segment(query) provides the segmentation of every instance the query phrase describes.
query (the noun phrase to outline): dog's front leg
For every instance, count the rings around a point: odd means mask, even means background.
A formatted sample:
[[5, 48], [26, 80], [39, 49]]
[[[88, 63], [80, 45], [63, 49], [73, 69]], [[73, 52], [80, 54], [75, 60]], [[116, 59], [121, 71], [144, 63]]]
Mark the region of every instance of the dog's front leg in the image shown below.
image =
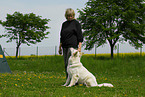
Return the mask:
[[67, 87], [71, 87], [72, 86], [76, 84], [74, 83], [77, 83], [79, 78], [78, 75], [73, 75], [70, 83]]
[[70, 80], [69, 74], [65, 84], [61, 86], [67, 86], [69, 84]]

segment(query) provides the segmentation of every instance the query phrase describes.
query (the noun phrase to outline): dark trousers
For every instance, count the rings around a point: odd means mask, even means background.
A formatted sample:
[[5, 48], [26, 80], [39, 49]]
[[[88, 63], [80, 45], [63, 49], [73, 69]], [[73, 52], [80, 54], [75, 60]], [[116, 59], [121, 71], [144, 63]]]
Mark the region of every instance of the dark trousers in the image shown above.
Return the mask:
[[71, 53], [70, 48], [63, 48], [63, 53], [65, 66], [66, 78], [68, 77], [67, 69], [69, 57], [71, 56]]

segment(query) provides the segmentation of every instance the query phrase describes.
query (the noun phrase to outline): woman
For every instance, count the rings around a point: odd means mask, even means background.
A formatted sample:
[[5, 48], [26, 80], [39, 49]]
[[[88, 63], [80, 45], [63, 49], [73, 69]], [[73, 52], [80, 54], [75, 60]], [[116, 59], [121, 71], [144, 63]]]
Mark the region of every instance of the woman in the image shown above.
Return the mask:
[[75, 13], [73, 9], [69, 8], [68, 8], [65, 13], [65, 18], [66, 16], [67, 21], [65, 21], [62, 25], [61, 31], [60, 34], [60, 43], [59, 50], [59, 54], [62, 54], [62, 48], [63, 50], [64, 61], [65, 65], [66, 77], [67, 79], [68, 73], [67, 75], [67, 70], [68, 60], [71, 54], [70, 48], [72, 48], [76, 49], [81, 52], [81, 48], [83, 40], [83, 37], [80, 23], [75, 19]]

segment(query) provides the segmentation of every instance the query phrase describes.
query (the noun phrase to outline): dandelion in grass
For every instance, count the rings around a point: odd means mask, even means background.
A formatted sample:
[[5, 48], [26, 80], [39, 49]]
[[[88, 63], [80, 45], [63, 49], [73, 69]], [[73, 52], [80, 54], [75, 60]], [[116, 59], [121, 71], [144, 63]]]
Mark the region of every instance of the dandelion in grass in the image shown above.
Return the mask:
[[48, 78], [53, 78], [53, 76], [52, 76]]
[[28, 78], [29, 81], [32, 79]]
[[66, 79], [66, 77], [61, 77], [64, 79]]
[[16, 87], [19, 85], [15, 84]]
[[26, 71], [24, 71], [24, 75], [26, 75]]
[[42, 79], [40, 78], [42, 77], [38, 76], [39, 79]]
[[79, 86], [83, 86], [83, 84], [79, 84]]
[[38, 75], [34, 74], [32, 74], [36, 77]]

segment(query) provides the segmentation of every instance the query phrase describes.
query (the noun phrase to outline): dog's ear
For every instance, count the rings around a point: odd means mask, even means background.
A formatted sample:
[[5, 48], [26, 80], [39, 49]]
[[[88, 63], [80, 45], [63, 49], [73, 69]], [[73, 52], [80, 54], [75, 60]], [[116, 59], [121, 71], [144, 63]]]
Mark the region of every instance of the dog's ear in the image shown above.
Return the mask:
[[71, 52], [73, 52], [75, 50], [72, 48], [70, 48]]

